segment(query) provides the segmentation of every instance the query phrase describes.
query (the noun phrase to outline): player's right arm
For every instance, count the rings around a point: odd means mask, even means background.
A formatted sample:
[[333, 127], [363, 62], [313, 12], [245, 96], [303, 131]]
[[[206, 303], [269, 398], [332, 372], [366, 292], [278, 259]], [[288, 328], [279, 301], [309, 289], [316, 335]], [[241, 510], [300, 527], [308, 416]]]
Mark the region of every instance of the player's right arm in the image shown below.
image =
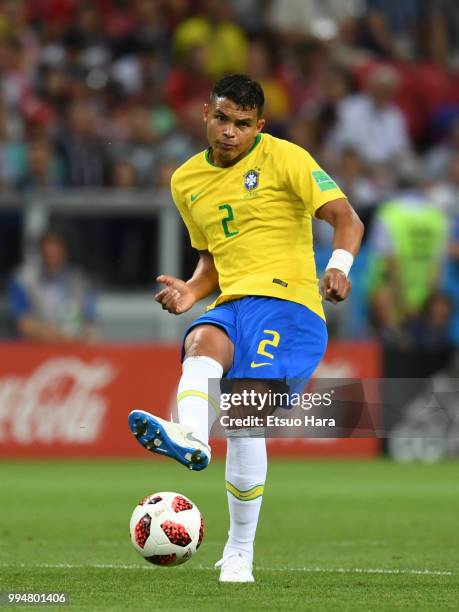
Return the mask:
[[173, 174], [171, 181], [171, 192], [173, 200], [187, 228], [192, 246], [199, 252], [199, 260], [192, 277], [186, 282], [180, 279], [166, 275], [157, 276], [157, 282], [167, 286], [155, 295], [155, 300], [161, 304], [163, 309], [173, 314], [181, 314], [191, 309], [196, 302], [210, 295], [218, 289], [218, 275], [212, 255], [208, 250], [207, 240], [193, 218], [189, 206], [190, 201], [187, 197], [186, 179], [180, 178], [181, 168]]
[[192, 277], [186, 282], [180, 279], [166, 275], [161, 275], [157, 277], [157, 282], [165, 284], [165, 288], [155, 295], [155, 300], [161, 304], [163, 309], [173, 314], [181, 314], [192, 308], [195, 303], [218, 290], [218, 274], [214, 264], [212, 255], [207, 251], [200, 251], [198, 263]]

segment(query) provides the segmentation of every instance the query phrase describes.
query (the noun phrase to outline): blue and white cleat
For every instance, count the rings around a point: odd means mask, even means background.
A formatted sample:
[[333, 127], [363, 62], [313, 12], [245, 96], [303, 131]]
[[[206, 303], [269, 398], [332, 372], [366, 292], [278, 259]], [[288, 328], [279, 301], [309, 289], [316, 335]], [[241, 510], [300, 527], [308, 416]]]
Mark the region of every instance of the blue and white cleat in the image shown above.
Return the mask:
[[141, 445], [151, 452], [163, 455], [174, 459], [195, 472], [206, 468], [210, 461], [211, 455], [210, 447], [194, 436], [191, 428], [164, 420], [149, 413], [141, 410], [134, 410], [129, 415], [128, 420], [131, 431]]

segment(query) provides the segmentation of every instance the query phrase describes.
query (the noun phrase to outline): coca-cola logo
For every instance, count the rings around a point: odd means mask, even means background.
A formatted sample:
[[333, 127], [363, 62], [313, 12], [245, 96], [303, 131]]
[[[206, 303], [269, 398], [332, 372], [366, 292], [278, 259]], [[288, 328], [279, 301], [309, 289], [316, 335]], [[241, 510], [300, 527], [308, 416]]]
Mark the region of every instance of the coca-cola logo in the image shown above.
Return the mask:
[[355, 378], [357, 375], [356, 369], [352, 361], [343, 359], [335, 359], [331, 360], [329, 359], [321, 362], [315, 371], [314, 378], [327, 378], [331, 379], [340, 378]]
[[107, 405], [107, 399], [99, 392], [112, 381], [115, 375], [115, 369], [109, 361], [97, 360], [87, 363], [75, 357], [60, 357], [47, 360], [34, 371], [25, 377], [7, 376], [0, 378], [0, 443], [12, 442], [27, 445], [37, 442], [49, 444], [55, 442], [64, 443], [90, 444], [99, 436]]

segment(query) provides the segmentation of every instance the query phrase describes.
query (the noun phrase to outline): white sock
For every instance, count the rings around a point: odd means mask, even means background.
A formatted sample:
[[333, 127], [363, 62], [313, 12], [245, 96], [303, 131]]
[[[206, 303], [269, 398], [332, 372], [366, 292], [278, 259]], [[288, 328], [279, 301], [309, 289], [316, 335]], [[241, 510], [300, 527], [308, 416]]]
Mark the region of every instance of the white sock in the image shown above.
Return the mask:
[[232, 552], [243, 552], [253, 558], [253, 548], [267, 472], [267, 462], [266, 443], [264, 438], [248, 438], [228, 437], [227, 441], [226, 478], [227, 493], [230, 518], [230, 524], [229, 537], [224, 550], [224, 556]]
[[182, 365], [182, 375], [178, 387], [177, 402], [179, 423], [190, 427], [201, 441], [208, 444], [210, 430], [219, 412], [219, 385], [208, 381], [222, 378], [224, 368], [214, 359], [204, 356], [196, 356], [185, 359]]

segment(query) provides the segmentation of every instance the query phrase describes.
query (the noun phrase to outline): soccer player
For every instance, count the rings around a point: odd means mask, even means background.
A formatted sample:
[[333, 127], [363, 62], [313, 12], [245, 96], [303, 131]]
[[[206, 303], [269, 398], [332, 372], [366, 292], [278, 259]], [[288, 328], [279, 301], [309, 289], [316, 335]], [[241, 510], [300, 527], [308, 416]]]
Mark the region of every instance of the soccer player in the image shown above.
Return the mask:
[[[243, 74], [223, 77], [213, 88], [209, 103], [204, 106], [203, 120], [207, 127], [208, 149], [194, 156], [175, 171], [171, 182], [172, 196], [189, 232], [192, 246], [199, 251], [199, 261], [192, 277], [187, 282], [164, 274], [156, 280], [166, 286], [154, 297], [166, 311], [177, 315], [187, 311], [198, 301], [219, 290], [218, 299], [186, 330], [183, 348], [183, 368], [177, 395], [179, 424], [171, 423], [138, 409], [129, 415], [130, 428], [140, 443], [149, 450], [175, 459], [191, 469], [200, 470], [207, 466], [212, 456], [208, 442], [210, 428], [218, 413], [218, 399], [209, 393], [209, 379], [234, 378], [309, 379], [326, 351], [327, 335], [314, 261], [311, 224], [312, 216], [326, 221], [334, 227], [333, 253], [321, 282], [321, 289], [325, 299], [336, 303], [348, 297], [351, 287], [347, 277], [363, 236], [363, 225], [337, 185], [318, 165], [306, 151], [287, 141], [262, 133], [264, 94], [259, 84]], [[219, 562], [221, 582], [252, 582], [253, 547], [267, 471], [265, 438], [229, 436], [227, 442], [226, 479], [230, 521], [229, 537]]]

